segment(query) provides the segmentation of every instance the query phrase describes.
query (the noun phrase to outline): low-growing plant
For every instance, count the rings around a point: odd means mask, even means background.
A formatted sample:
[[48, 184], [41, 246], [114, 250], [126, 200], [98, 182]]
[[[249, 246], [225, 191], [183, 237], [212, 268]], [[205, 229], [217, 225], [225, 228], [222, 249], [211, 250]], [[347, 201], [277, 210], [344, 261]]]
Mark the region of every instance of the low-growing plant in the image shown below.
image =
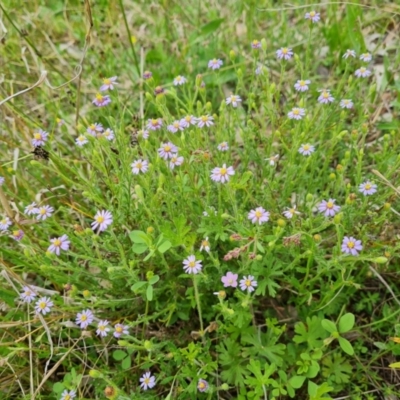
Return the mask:
[[[38, 1], [38, 14], [29, 21], [51, 26], [56, 37], [64, 34], [45, 17], [51, 16], [86, 45], [74, 78], [66, 83], [66, 73], [21, 30], [24, 10], [10, 11], [11, 1], [1, 6], [1, 27], [11, 32], [6, 44], [15, 51], [19, 39], [24, 39], [31, 54], [13, 67], [11, 51], [1, 91], [3, 144], [0, 162], [2, 322], [0, 398], [8, 399], [240, 399], [284, 399], [381, 398], [397, 393], [398, 378], [387, 370], [399, 367], [397, 275], [399, 170], [398, 73], [399, 51], [383, 36], [400, 10], [385, 3], [381, 20], [377, 8], [333, 3], [316, 8], [269, 9], [270, 3], [232, 1], [217, 15], [208, 2], [196, 8], [192, 2], [170, 5], [178, 23], [165, 14], [164, 29], [144, 26], [154, 17], [140, 14], [136, 4], [85, 1], [86, 30], [72, 18], [70, 10]], [[23, 68], [42, 67], [47, 66], [36, 88], [13, 95], [24, 87], [16, 77]], [[230, 25], [248, 11], [246, 34], [236, 33]], [[67, 57], [58, 46], [52, 49], [63, 67]], [[278, 27], [268, 24], [262, 33], [263, 20], [270, 17]], [[168, 9], [169, 2], [142, 6]], [[119, 35], [121, 42], [107, 36], [107, 29]], [[49, 43], [60, 43], [44, 33]], [[197, 30], [188, 36], [188, 25]], [[96, 36], [102, 41], [90, 45]]]

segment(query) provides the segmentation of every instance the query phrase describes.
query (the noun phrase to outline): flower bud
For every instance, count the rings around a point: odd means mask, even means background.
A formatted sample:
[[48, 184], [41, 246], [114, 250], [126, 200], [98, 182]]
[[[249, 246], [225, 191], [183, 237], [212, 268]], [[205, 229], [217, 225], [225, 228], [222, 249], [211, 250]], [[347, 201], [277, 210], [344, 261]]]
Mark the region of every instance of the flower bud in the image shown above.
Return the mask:
[[108, 386], [104, 389], [104, 393], [107, 398], [111, 398], [114, 399], [116, 394], [116, 390], [112, 386]]
[[236, 54], [234, 50], [230, 50], [229, 55], [231, 61], [234, 61], [236, 56]]
[[148, 271], [146, 274], [146, 278], [148, 281], [154, 276], [154, 272], [152, 271]]
[[333, 219], [333, 220], [335, 224], [340, 224], [341, 220], [342, 222], [343, 217], [343, 213], [339, 212], [341, 213], [336, 214]]
[[267, 43], [264, 37], [261, 41], [261, 47], [264, 52], [267, 50]]
[[336, 175], [333, 173], [332, 172], [329, 176], [330, 181], [331, 180], [335, 180], [336, 179]]
[[206, 111], [210, 112], [212, 109], [212, 104], [211, 102], [207, 102], [205, 106]]
[[242, 78], [243, 76], [243, 72], [241, 68], [238, 68], [237, 73], [238, 78]]
[[260, 255], [258, 255], [254, 258], [258, 261], [261, 261], [263, 257]]
[[154, 232], [154, 228], [151, 226], [147, 228], [146, 231], [149, 235], [150, 234]]
[[286, 221], [284, 219], [280, 218], [277, 220], [277, 225], [280, 227], [284, 227], [286, 225]]
[[221, 390], [225, 391], [229, 390], [229, 385], [227, 383], [223, 383], [220, 387]]
[[153, 98], [151, 94], [147, 92], [145, 94], [146, 100], [150, 102], [153, 101]]
[[387, 263], [388, 259], [385, 257], [379, 256], [381, 257], [377, 257], [372, 260], [374, 262], [378, 264], [383, 264]]
[[338, 172], [342, 172], [343, 170], [343, 166], [340, 164], [339, 163], [336, 167], [336, 169]]
[[[200, 87], [202, 82], [203, 81], [202, 76], [201, 74], [197, 74], [196, 77], [195, 83], [197, 87]], [[184, 114], [187, 112], [183, 113]]]
[[315, 242], [320, 242], [322, 238], [321, 239], [321, 235], [317, 234], [316, 233], [313, 237]]
[[269, 88], [270, 93], [273, 94], [275, 93], [276, 87], [275, 83], [272, 83]]
[[306, 200], [307, 202], [311, 202], [313, 199], [313, 195], [310, 193], [309, 192], [306, 196]]
[[349, 159], [351, 155], [351, 152], [350, 151], [346, 151], [345, 154], [345, 159]]
[[89, 372], [89, 376], [93, 378], [101, 378], [103, 376], [101, 372], [97, 370], [90, 370]]
[[228, 214], [226, 213], [224, 213], [220, 216], [224, 219], [228, 219], [232, 217]]
[[84, 290], [82, 293], [85, 298], [87, 298], [91, 296], [91, 292], [88, 290]]
[[144, 347], [147, 351], [151, 351], [153, 347], [152, 343], [150, 342], [152, 341], [147, 340], [146, 339], [144, 343]]
[[391, 206], [391, 203], [386, 202], [385, 204], [384, 202], [383, 208], [386, 210], [390, 210]]

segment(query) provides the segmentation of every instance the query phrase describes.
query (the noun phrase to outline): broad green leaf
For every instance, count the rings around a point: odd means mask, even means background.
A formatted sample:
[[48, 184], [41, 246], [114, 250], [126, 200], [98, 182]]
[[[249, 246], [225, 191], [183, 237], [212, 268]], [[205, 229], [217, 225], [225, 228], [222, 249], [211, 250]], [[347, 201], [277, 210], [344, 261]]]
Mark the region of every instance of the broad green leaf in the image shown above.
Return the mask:
[[158, 275], [154, 275], [149, 281], [149, 284], [152, 285], [153, 285], [159, 281], [160, 277]]
[[161, 253], [164, 253], [172, 247], [172, 243], [170, 241], [166, 241], [164, 242], [158, 247], [158, 251]]
[[119, 350], [115, 350], [113, 353], [113, 358], [117, 361], [119, 361], [123, 359], [127, 356], [127, 353], [125, 351]]
[[337, 328], [334, 322], [331, 321], [326, 319], [323, 319], [321, 322], [321, 326], [327, 331], [330, 333], [336, 332], [337, 330]]
[[65, 386], [60, 382], [58, 382], [53, 385], [53, 392], [57, 393], [61, 393], [64, 389], [65, 391]]
[[144, 243], [146, 244], [150, 242], [151, 240], [145, 232], [137, 230], [136, 230], [129, 232], [129, 236], [133, 243]]
[[129, 357], [124, 358], [121, 364], [121, 366], [123, 370], [127, 370], [127, 369], [131, 368], [131, 357], [127, 356]]
[[145, 281], [140, 281], [138, 282], [137, 282], [131, 286], [131, 291], [135, 292], [142, 287], [148, 283]]
[[265, 253], [265, 249], [264, 248], [258, 240], [256, 243], [257, 248], [261, 253]]
[[148, 301], [152, 301], [153, 297], [153, 289], [152, 285], [148, 285], [146, 292], [146, 297]]
[[141, 254], [147, 251], [148, 249], [148, 248], [147, 244], [139, 243], [135, 243], [132, 247], [132, 251], [136, 254]]
[[350, 342], [346, 339], [342, 337], [340, 337], [338, 338], [340, 346], [344, 352], [348, 354], [348, 355], [352, 355], [354, 354], [354, 350]]
[[350, 313], [346, 313], [340, 318], [339, 323], [339, 332], [342, 333], [350, 331], [354, 326], [355, 320], [355, 319], [354, 315]]
[[296, 389], [300, 388], [303, 384], [306, 378], [305, 376], [293, 376], [293, 377], [289, 379], [289, 383], [292, 387]]

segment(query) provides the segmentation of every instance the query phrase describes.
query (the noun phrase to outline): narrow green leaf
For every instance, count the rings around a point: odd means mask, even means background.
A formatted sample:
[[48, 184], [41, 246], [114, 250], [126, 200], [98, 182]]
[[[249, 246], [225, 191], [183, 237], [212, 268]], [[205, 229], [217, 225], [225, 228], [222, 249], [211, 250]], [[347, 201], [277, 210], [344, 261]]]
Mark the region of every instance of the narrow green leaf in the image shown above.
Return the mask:
[[337, 330], [337, 328], [334, 322], [331, 321], [326, 319], [323, 319], [321, 322], [321, 326], [327, 331], [330, 333], [336, 332]]
[[158, 275], [154, 275], [149, 281], [149, 284], [152, 285], [153, 285], [159, 281], [160, 277]]
[[139, 290], [142, 287], [148, 283], [145, 281], [140, 281], [138, 282], [137, 282], [131, 286], [131, 291], [135, 292]]
[[153, 297], [153, 289], [152, 285], [148, 285], [146, 292], [146, 296], [148, 301], [152, 301]]
[[224, 21], [224, 18], [217, 18], [219, 19], [215, 19], [206, 24], [201, 27], [201, 35], [204, 36], [208, 35], [216, 31]]
[[338, 338], [340, 346], [344, 352], [348, 354], [348, 355], [352, 355], [354, 354], [354, 350], [350, 342], [346, 339], [342, 337], [340, 337]]
[[170, 241], [166, 241], [164, 242], [158, 247], [158, 251], [161, 253], [164, 253], [172, 247], [172, 243]]
[[340, 318], [339, 323], [339, 332], [342, 333], [350, 331], [353, 328], [355, 323], [355, 319], [354, 315], [350, 313], [346, 313]]

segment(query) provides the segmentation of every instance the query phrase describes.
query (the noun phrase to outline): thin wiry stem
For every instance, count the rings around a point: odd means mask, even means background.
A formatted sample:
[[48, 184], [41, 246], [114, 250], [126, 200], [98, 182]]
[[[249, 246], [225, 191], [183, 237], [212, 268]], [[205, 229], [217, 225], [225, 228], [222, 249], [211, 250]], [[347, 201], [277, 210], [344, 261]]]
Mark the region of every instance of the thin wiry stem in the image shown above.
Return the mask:
[[127, 32], [130, 45], [134, 60], [135, 66], [137, 70], [138, 75], [140, 76], [140, 68], [138, 60], [134, 46], [132, 42], [131, 35], [129, 27], [127, 20], [124, 6], [122, 0], [119, 0], [119, 2], [123, 16], [125, 27]]

